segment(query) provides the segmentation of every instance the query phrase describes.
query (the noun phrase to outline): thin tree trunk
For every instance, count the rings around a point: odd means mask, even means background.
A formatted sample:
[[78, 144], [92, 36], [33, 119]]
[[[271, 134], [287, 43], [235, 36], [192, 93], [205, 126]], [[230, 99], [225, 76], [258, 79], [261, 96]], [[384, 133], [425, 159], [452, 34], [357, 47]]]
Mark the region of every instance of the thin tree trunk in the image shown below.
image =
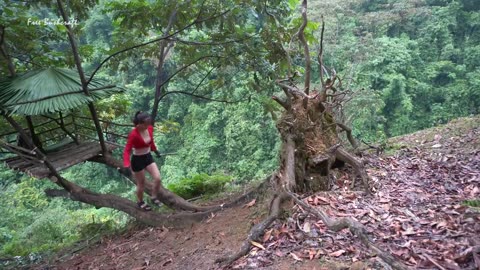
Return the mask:
[[[157, 118], [159, 104], [162, 96], [162, 90], [164, 87], [164, 68], [166, 57], [171, 47], [168, 40], [162, 40], [159, 46], [159, 50], [160, 54], [158, 60], [156, 79], [155, 92], [154, 102], [151, 113], [152, 117], [152, 125], [156, 120], [156, 116]], [[165, 30], [164, 35], [168, 35], [172, 27], [177, 15], [177, 11], [175, 8], [170, 15], [169, 22]]]
[[[88, 88], [88, 83], [85, 76], [83, 69], [74, 34], [72, 29], [69, 24], [65, 24], [66, 29], [67, 27], [67, 32], [72, 49], [73, 54], [76, 65], [80, 78], [82, 86], [82, 90], [83, 90], [86, 96], [90, 96]], [[96, 130], [100, 145], [104, 156], [108, 155], [108, 150], [105, 143], [103, 134], [101, 126], [99, 122], [97, 113], [93, 102], [89, 102], [88, 107], [95, 125]], [[58, 7], [64, 21], [68, 23], [69, 19], [65, 11], [63, 4], [61, 0], [57, 0]]]
[[7, 63], [7, 67], [9, 71], [11, 77], [14, 77], [16, 74], [15, 70], [15, 66], [9, 54], [5, 45], [5, 26], [1, 25], [0, 25], [0, 52], [3, 57], [6, 61]]
[[36, 134], [34, 128], [33, 122], [32, 121], [31, 116], [27, 116], [25, 117], [33, 142], [33, 144], [40, 149], [44, 149], [42, 148], [42, 144], [39, 138]]

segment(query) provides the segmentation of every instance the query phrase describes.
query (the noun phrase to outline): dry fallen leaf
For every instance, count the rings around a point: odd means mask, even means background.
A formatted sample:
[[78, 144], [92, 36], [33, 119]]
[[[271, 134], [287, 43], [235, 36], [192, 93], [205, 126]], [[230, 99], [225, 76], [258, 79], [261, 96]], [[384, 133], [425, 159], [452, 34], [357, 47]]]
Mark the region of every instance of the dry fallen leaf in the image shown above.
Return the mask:
[[253, 241], [250, 241], [251, 244], [263, 250], [265, 250], [265, 247], [261, 244], [257, 242]]
[[470, 193], [470, 195], [471, 197], [475, 197], [480, 191], [479, 187], [474, 187]]
[[302, 261], [302, 259], [298, 257], [295, 253], [291, 252], [290, 254], [294, 259], [298, 261]]
[[253, 199], [253, 200], [243, 206], [248, 208], [254, 206], [256, 202], [256, 199]]
[[346, 254], [346, 251], [342, 249], [328, 254], [330, 256], [334, 257], [338, 257], [344, 254], [345, 252]]
[[309, 222], [305, 222], [303, 226], [303, 230], [305, 233], [309, 233], [311, 230], [311, 226]]
[[[317, 201], [322, 201], [321, 205], [322, 204], [329, 204], [330, 202], [331, 201], [327, 198], [319, 196], [315, 196], [315, 199], [317, 199]], [[319, 204], [320, 204], [320, 202], [316, 203]]]
[[262, 241], [263, 239], [263, 243], [267, 242], [270, 238], [272, 234], [273, 229], [269, 229], [271, 230], [266, 231], [264, 235]]
[[446, 228], [448, 224], [447, 223], [446, 221], [443, 221], [439, 222], [433, 225], [435, 226], [439, 229], [444, 228]]
[[206, 222], [206, 223], [210, 223], [216, 215], [213, 213], [211, 213], [211, 214]]
[[321, 249], [319, 249], [316, 253], [314, 257], [316, 259], [318, 259], [321, 255], [325, 255], [325, 252]]
[[163, 266], [165, 266], [173, 262], [174, 261], [170, 258], [166, 260], [162, 263], [160, 264]]

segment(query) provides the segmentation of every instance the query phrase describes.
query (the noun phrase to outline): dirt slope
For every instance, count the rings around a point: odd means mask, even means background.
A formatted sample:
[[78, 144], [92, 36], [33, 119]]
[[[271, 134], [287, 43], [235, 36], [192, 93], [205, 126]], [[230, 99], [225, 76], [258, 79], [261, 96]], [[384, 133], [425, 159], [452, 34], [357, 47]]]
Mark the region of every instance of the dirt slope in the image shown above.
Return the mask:
[[[457, 120], [447, 125], [392, 139], [389, 143], [390, 150], [381, 157], [370, 155], [364, 157], [370, 175], [379, 191], [371, 197], [360, 191], [350, 191], [346, 188], [351, 180], [347, 172], [339, 172], [336, 177], [336, 191], [314, 194], [303, 199], [314, 207], [320, 207], [333, 217], [351, 217], [362, 223], [370, 234], [371, 239], [383, 249], [414, 269], [480, 269], [480, 216], [478, 208], [464, 205], [464, 200], [480, 200], [480, 117]], [[300, 207], [291, 205], [285, 218], [277, 221], [266, 232], [259, 246], [253, 248], [249, 254], [227, 267], [220, 267], [213, 262], [216, 258], [237, 251], [253, 223], [258, 222], [266, 212], [266, 204], [257, 202], [254, 206], [229, 209], [187, 229], [144, 228], [103, 240], [83, 251], [33, 267], [37, 269], [252, 269], [389, 269], [382, 261], [361, 245], [349, 231], [334, 233], [327, 230], [322, 222], [306, 214]]]

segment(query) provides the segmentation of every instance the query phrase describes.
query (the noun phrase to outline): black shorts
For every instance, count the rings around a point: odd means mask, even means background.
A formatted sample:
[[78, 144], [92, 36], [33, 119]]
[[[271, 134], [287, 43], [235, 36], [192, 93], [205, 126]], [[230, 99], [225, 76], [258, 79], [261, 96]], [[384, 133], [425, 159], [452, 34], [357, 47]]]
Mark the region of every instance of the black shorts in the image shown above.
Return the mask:
[[149, 154], [141, 155], [132, 155], [131, 162], [131, 167], [133, 171], [133, 172], [137, 172], [141, 171], [154, 162], [153, 158], [150, 152]]

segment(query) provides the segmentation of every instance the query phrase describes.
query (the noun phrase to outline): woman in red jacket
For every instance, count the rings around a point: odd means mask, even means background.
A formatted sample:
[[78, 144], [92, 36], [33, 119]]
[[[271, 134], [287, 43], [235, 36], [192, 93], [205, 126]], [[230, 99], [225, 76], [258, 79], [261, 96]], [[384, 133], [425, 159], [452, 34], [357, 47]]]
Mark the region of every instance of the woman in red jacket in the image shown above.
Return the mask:
[[[151, 207], [143, 201], [143, 196], [145, 181], [145, 170], [150, 174], [153, 180], [153, 188], [151, 196], [152, 203], [159, 205], [161, 204], [157, 197], [161, 180], [160, 172], [150, 152], [155, 152], [157, 156], [160, 156], [153, 139], [153, 127], [151, 124], [151, 118], [149, 114], [138, 111], [135, 115], [133, 121], [135, 126], [129, 134], [123, 155], [123, 161], [125, 169], [129, 171], [132, 170], [137, 184], [136, 194], [138, 207], [146, 211], [150, 211]], [[130, 155], [133, 148], [133, 156]]]

